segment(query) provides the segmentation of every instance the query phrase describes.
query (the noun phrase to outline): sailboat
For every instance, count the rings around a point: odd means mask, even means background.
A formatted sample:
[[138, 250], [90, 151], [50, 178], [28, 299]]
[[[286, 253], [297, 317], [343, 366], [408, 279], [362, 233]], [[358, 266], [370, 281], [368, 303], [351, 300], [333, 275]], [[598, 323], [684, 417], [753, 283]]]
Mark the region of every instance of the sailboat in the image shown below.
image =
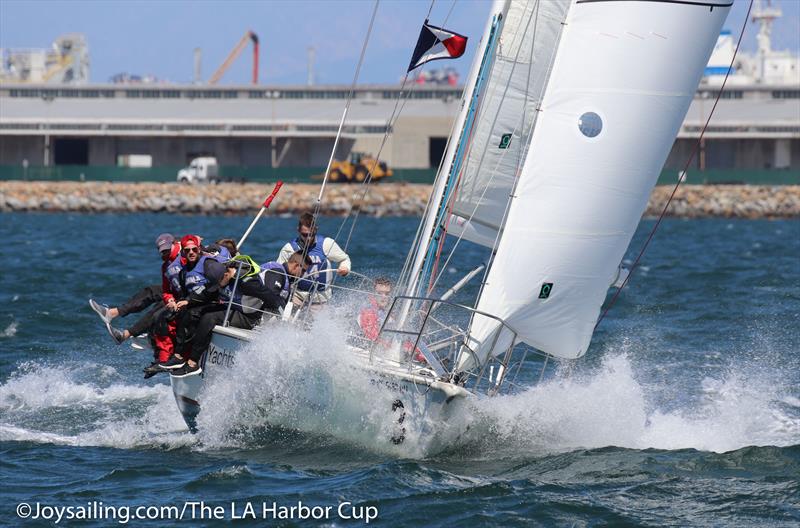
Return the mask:
[[[391, 410], [404, 425], [384, 441], [401, 444], [405, 427], [425, 427], [432, 451], [448, 444], [464, 431], [462, 426], [445, 427], [468, 401], [520, 388], [518, 376], [531, 368], [530, 353], [556, 360], [578, 359], [586, 353], [607, 293], [620, 274], [620, 266], [733, 1], [725, 0], [495, 0], [464, 88], [463, 98], [427, 208], [403, 269], [377, 342], [350, 346], [360, 373], [397, 392]], [[171, 378], [176, 401], [190, 426], [200, 410], [203, 379], [224, 374], [235, 362], [237, 351], [255, 337], [250, 331], [218, 326], [201, 377]], [[464, 240], [485, 248], [486, 261], [442, 294], [441, 277]], [[472, 303], [453, 303], [452, 294], [475, 277], [481, 277], [477, 296]]]

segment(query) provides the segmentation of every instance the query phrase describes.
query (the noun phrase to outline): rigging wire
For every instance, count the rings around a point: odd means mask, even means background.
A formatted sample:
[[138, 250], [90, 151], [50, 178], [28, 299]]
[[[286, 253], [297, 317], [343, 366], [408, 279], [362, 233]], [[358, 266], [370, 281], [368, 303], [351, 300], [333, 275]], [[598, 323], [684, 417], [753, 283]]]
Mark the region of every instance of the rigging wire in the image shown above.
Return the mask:
[[340, 123], [323, 180], [320, 189], [315, 209], [315, 216], [318, 214], [330, 170], [347, 115], [353, 98], [355, 89], [362, 65], [377, 13], [380, 2], [380, 0], [376, 0], [359, 59], [350, 88], [344, 111]]
[[[595, 331], [615, 303], [624, 287], [625, 287], [653, 238], [663, 219], [678, 189], [682, 182], [683, 178], [679, 177], [670, 195], [647, 238], [640, 250], [629, 270], [629, 273], [615, 293], [600, 316], [594, 327]], [[738, 53], [753, 5], [753, 0], [750, 0], [748, 9], [731, 61], [707, 119], [701, 131], [697, 141], [681, 172], [678, 174], [685, 175], [695, 157], [701, 145], [708, 126], [723, 92]]]
[[[498, 14], [493, 19], [483, 54], [469, 99], [463, 99], [463, 105], [468, 103], [467, 110], [451, 160], [451, 164], [446, 177], [441, 174], [437, 177], [436, 183], [442, 178], [443, 186], [439, 196], [432, 196], [425, 214], [436, 212], [430, 218], [431, 224], [427, 226], [427, 219], [423, 222], [431, 232], [424, 233], [427, 238], [423, 253], [420, 239], [414, 244], [418, 247], [413, 266], [409, 269], [407, 290], [414, 295], [422, 288], [422, 280], [428, 276], [434, 257], [434, 244], [440, 241], [446, 234], [444, 222], [451, 200], [458, 188], [463, 170], [463, 163], [469, 163], [473, 135], [476, 129], [476, 119], [486, 98], [484, 85], [490, 69], [491, 57], [497, 45], [500, 32], [502, 15]], [[419, 268], [414, 270], [417, 263]], [[492, 87], [492, 94], [496, 87]]]
[[[360, 198], [356, 198], [358, 191], [353, 194], [350, 211], [341, 224], [336, 236], [337, 239], [347, 221], [352, 214], [353, 218], [344, 247], [344, 251], [346, 252], [353, 234], [358, 219], [361, 211], [360, 205], [365, 200], [368, 193], [371, 182], [371, 175], [376, 166], [390, 133], [403, 111], [413, 90], [404, 91], [410, 74], [408, 70], [402, 81], [400, 89], [400, 93], [395, 103], [392, 113], [389, 118], [385, 132], [375, 158], [376, 164], [369, 168], [367, 175], [361, 185], [361, 194]], [[441, 26], [445, 27], [458, 0], [454, 0]], [[425, 20], [428, 21], [436, 0], [432, 0]], [[435, 43], [439, 43], [438, 38]], [[440, 169], [442, 161], [440, 161]]]
[[[380, 1], [381, 0], [375, 0], [375, 3], [358, 62], [349, 91], [348, 96], [331, 153], [316, 202], [313, 215], [312, 224], [309, 229], [312, 233], [316, 230], [318, 217], [325, 188], [330, 170], [343, 128], [354, 94], [361, 68], [363, 64], [366, 51], [374, 25]], [[309, 248], [309, 243], [304, 243], [302, 256], [304, 261], [307, 257]], [[295, 281], [292, 288], [290, 298], [290, 302], [296, 291], [300, 281]], [[309, 303], [311, 300], [311, 294], [309, 294]]]
[[[529, 18], [521, 35], [521, 41], [517, 49], [509, 79], [503, 91], [499, 105], [505, 101], [516, 66], [519, 62], [519, 56], [526, 36], [530, 27], [530, 23], [533, 19], [533, 31], [531, 37], [531, 55], [529, 61], [525, 97], [523, 107], [527, 105], [529, 100], [530, 76], [533, 64], [533, 51], [535, 46], [539, 17], [539, 2], [535, 3], [533, 10], [534, 15]], [[445, 236], [442, 236], [436, 256], [436, 263], [430, 279], [428, 293], [432, 292], [445, 272], [451, 260], [466, 232], [465, 228], [459, 235], [444, 264], [441, 268], [441, 272], [436, 276], [436, 268], [441, 257]], [[509, 150], [504, 150], [499, 157], [483, 190], [467, 220], [472, 221], [495, 177], [498, 173], [498, 169], [505, 158]], [[526, 111], [522, 110], [520, 123], [514, 127], [511, 133], [513, 137], [521, 126], [524, 137], [529, 137], [536, 120], [535, 113], [532, 117], [531, 123], [526, 134], [524, 124]], [[480, 172], [485, 159], [489, 136], [484, 145], [484, 151], [480, 158], [476, 172]], [[504, 224], [511, 198], [509, 197], [500, 226]], [[499, 235], [502, 230], [498, 228], [498, 234], [491, 252], [495, 252], [499, 239]], [[450, 209], [451, 215], [458, 194], [454, 193]], [[496, 115], [489, 129], [494, 130], [499, 115]], [[540, 105], [545, 85], [544, 83], [537, 99]], [[511, 45], [511, 49], [515, 48], [516, 37], [521, 34], [517, 31]], [[520, 167], [518, 158], [515, 179], [518, 178]], [[484, 283], [488, 272], [488, 265], [481, 282]], [[494, 89], [492, 94], [487, 96], [488, 101], [494, 96]], [[445, 222], [449, 224], [449, 214]], [[517, 29], [521, 28], [522, 19]], [[487, 264], [491, 263], [491, 254], [489, 260]], [[448, 229], [445, 225], [445, 234]], [[553, 51], [551, 59], [555, 56]], [[521, 157], [523, 149], [520, 149]], [[468, 170], [465, 165], [464, 171]]]

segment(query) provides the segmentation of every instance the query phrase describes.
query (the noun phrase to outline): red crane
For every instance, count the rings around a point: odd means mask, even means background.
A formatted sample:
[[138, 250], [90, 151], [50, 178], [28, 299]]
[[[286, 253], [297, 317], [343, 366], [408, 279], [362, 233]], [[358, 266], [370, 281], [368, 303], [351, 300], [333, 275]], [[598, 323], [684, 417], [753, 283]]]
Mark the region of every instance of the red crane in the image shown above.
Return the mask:
[[209, 80], [209, 84], [216, 84], [222, 77], [230, 66], [241, 53], [247, 44], [248, 40], [252, 42], [253, 46], [253, 59], [252, 84], [258, 84], [259, 45], [259, 40], [257, 35], [251, 31], [247, 31], [233, 49], [219, 68], [213, 74]]

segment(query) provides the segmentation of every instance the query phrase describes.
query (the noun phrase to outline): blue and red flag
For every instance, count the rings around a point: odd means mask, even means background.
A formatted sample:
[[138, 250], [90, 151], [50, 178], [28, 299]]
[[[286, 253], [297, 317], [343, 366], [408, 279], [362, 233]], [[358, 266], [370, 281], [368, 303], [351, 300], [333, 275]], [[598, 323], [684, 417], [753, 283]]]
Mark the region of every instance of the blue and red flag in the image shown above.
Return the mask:
[[463, 55], [466, 49], [467, 37], [442, 28], [429, 25], [427, 19], [423, 26], [408, 69], [409, 72], [425, 63], [433, 60], [446, 59], [454, 59]]

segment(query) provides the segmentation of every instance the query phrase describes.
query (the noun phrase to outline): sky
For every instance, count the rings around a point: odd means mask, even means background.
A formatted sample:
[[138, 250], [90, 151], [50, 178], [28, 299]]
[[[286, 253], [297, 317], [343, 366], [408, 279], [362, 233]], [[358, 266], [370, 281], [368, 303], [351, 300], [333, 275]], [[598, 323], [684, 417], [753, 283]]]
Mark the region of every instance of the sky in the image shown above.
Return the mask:
[[[170, 83], [188, 83], [192, 81], [194, 48], [202, 48], [202, 78], [208, 79], [247, 30], [253, 30], [261, 40], [260, 84], [306, 84], [308, 47], [315, 47], [315, 80], [317, 84], [349, 84], [352, 80], [373, 10], [374, 0], [58, 0], [0, 0], [0, 48], [47, 48], [58, 35], [73, 32], [84, 33], [89, 41], [92, 83], [106, 83], [112, 75], [123, 72], [154, 76]], [[458, 60], [433, 63], [427, 67], [453, 66], [464, 76], [469, 68], [474, 50], [484, 28], [490, 5], [488, 0], [441, 0], [432, 2], [428, 0], [381, 0], [358, 83], [396, 83], [403, 77], [423, 21], [431, 8], [430, 23], [469, 36], [467, 54]], [[773, 48], [800, 51], [800, 0], [772, 0], [784, 13], [773, 29]], [[251, 76], [251, 51], [249, 45], [218, 84], [249, 84]], [[750, 0], [736, 0], [725, 26], [738, 36]], [[756, 26], [749, 23], [743, 43], [743, 50], [754, 51]]]

